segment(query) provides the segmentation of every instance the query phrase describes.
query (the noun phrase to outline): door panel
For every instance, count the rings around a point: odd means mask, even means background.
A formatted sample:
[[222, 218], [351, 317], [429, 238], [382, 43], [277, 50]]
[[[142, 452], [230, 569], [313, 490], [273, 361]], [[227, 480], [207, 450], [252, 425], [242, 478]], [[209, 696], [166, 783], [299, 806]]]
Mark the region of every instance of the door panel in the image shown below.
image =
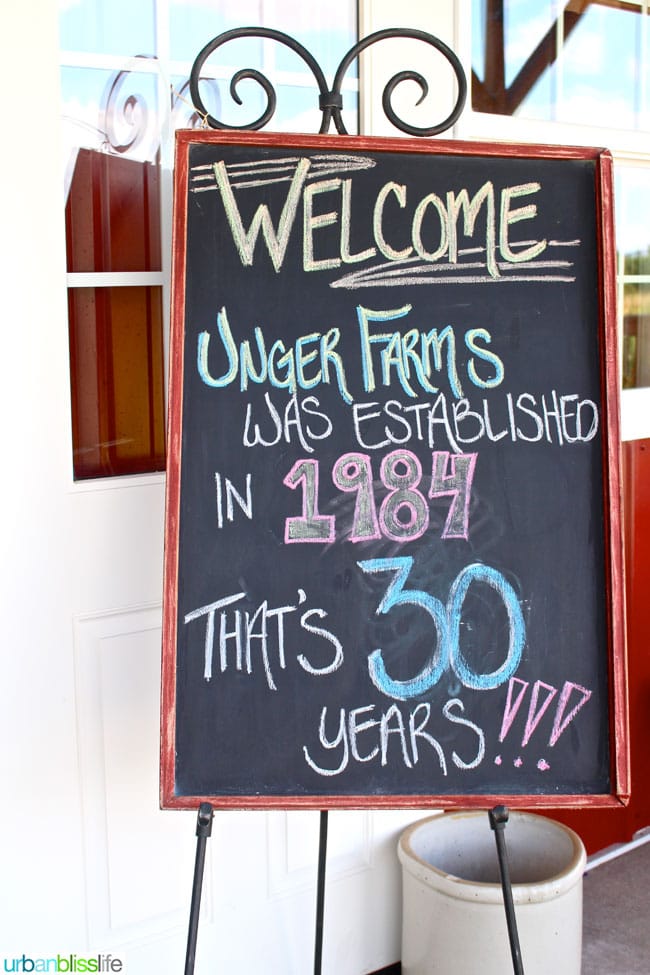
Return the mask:
[[[28, 4], [4, 4], [0, 16], [0, 50], [7, 78], [20, 83], [21, 100], [35, 115], [12, 125], [11, 149], [0, 158], [0, 175], [4, 189], [1, 268], [3, 288], [2, 416], [3, 420], [3, 523], [2, 774], [2, 911], [0, 957], [13, 958], [108, 952], [122, 956], [131, 975], [177, 975], [183, 963], [195, 849], [195, 816], [158, 810], [159, 661], [163, 539], [164, 476], [155, 475], [73, 483], [63, 184], [59, 166], [61, 151], [57, 9], [47, 0]], [[312, 968], [318, 835], [318, 815], [292, 812], [217, 812], [207, 858], [196, 971], [296, 975]], [[416, 813], [332, 812], [325, 912], [324, 974], [359, 975], [395, 961], [399, 955], [399, 869], [395, 849], [399, 829]]]
[[81, 787], [83, 802], [83, 830], [88, 898], [88, 923], [90, 943], [114, 948], [138, 939], [180, 933], [185, 926], [187, 891], [185, 872], [193, 857], [192, 816], [164, 817], [157, 813], [158, 700], [155, 692], [159, 679], [161, 612], [159, 605], [78, 617], [75, 621], [75, 659]]

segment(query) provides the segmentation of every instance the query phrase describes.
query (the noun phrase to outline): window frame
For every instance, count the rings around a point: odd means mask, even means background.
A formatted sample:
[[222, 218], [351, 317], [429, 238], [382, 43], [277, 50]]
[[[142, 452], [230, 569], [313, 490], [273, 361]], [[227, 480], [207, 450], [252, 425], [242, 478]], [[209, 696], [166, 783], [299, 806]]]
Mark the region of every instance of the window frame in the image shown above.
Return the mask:
[[[168, 0], [152, 0], [156, 55], [152, 57], [82, 52], [59, 47], [58, 55], [59, 71], [68, 68], [107, 71], [116, 76], [121, 72], [151, 75], [155, 81], [155, 104], [153, 109], [158, 121], [154, 128], [159, 137], [157, 148], [159, 153], [161, 262], [159, 270], [139, 271], [66, 271], [66, 294], [72, 289], [143, 287], [157, 287], [161, 288], [163, 338], [164, 410], [166, 416], [168, 407], [169, 344], [171, 295], [172, 241], [172, 211], [174, 152], [174, 113], [170, 94], [175, 91], [171, 79], [178, 77], [189, 79], [193, 61], [172, 60], [170, 46], [170, 12]], [[303, 70], [282, 70], [277, 67], [277, 45], [269, 41], [262, 44], [262, 64], [260, 70], [268, 76], [277, 90], [287, 86], [304, 89], [313, 93], [314, 112], [318, 116], [318, 85], [305, 65]], [[119, 481], [120, 486], [141, 485], [145, 478], [151, 483], [161, 483], [164, 478], [164, 471], [128, 474], [104, 475], [74, 479], [71, 443], [71, 481], [76, 490], [87, 490]], [[229, 84], [236, 69], [226, 63], [221, 67], [216, 56], [213, 62], [206, 62], [201, 74], [208, 77], [213, 76]], [[361, 81], [354, 76], [352, 66], [343, 81], [342, 92], [359, 90]], [[179, 99], [188, 103], [188, 117], [193, 113], [188, 92]], [[359, 8], [356, 4], [357, 34], [359, 38]], [[205, 39], [206, 44], [218, 31]], [[340, 51], [341, 59], [346, 52]]]

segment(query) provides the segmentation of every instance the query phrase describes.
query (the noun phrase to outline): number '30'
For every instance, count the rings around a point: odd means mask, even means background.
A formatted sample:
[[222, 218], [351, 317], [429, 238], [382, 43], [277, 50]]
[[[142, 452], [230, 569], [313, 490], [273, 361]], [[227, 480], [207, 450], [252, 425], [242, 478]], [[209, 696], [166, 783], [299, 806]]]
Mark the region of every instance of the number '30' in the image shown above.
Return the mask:
[[[388, 559], [376, 559], [360, 561], [356, 564], [366, 573], [393, 572], [393, 578], [376, 610], [377, 614], [387, 614], [394, 606], [407, 605], [417, 606], [429, 615], [435, 634], [429, 659], [418, 675], [408, 680], [398, 680], [391, 677], [386, 669], [380, 648], [369, 654], [368, 667], [372, 682], [381, 692], [395, 699], [404, 700], [421, 695], [437, 683], [444, 671], [450, 666], [464, 686], [480, 690], [494, 689], [507, 681], [518, 667], [525, 642], [525, 625], [521, 608], [514, 590], [501, 573], [485, 564], [474, 563], [463, 568], [452, 584], [446, 605], [426, 591], [404, 588], [413, 564], [413, 557], [407, 556]], [[492, 672], [479, 674], [464, 658], [460, 645], [460, 628], [465, 598], [470, 587], [475, 581], [488, 585], [502, 601], [508, 616], [508, 650], [502, 665]]]

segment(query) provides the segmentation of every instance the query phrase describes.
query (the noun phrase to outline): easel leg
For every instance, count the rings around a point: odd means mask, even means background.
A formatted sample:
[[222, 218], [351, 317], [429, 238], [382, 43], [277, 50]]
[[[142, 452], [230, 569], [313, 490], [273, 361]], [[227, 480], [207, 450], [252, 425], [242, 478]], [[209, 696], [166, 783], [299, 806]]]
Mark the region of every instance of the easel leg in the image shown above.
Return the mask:
[[491, 827], [495, 834], [501, 879], [509, 938], [513, 963], [513, 968], [515, 975], [524, 975], [524, 972], [519, 941], [509, 870], [505, 840], [505, 827], [509, 817], [509, 812], [506, 806], [496, 806], [488, 812]]
[[320, 811], [319, 849], [318, 864], [317, 891], [316, 921], [314, 960], [314, 975], [321, 975], [323, 935], [325, 884], [327, 845], [328, 819], [328, 810]]
[[207, 838], [211, 835], [213, 814], [212, 806], [208, 803], [202, 803], [198, 809], [196, 832], [197, 844], [193, 884], [184, 975], [193, 975], [194, 970], [198, 925], [199, 919], [206, 846]]

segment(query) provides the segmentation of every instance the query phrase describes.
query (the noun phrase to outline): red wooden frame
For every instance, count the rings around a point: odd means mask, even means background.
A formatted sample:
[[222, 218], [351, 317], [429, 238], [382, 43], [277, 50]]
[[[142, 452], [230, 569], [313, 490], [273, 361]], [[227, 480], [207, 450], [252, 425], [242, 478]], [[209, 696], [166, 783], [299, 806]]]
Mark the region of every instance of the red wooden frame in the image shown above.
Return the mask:
[[360, 151], [530, 158], [534, 159], [593, 160], [596, 168], [600, 289], [600, 336], [606, 353], [602, 357], [602, 403], [608, 431], [603, 440], [604, 504], [610, 514], [606, 536], [610, 697], [611, 793], [603, 795], [507, 794], [508, 805], [521, 808], [620, 807], [628, 803], [630, 790], [622, 522], [621, 507], [619, 407], [619, 377], [617, 357], [615, 257], [612, 182], [612, 159], [608, 150], [560, 146], [358, 137], [184, 130], [178, 132], [174, 189], [172, 312], [169, 405], [161, 710], [160, 799], [162, 808], [193, 809], [205, 801], [219, 808], [488, 808], [504, 800], [504, 796], [483, 794], [435, 796], [406, 795], [312, 796], [178, 796], [175, 792], [175, 726], [178, 533], [181, 489], [180, 474], [184, 318], [188, 167], [189, 145], [205, 143]]

